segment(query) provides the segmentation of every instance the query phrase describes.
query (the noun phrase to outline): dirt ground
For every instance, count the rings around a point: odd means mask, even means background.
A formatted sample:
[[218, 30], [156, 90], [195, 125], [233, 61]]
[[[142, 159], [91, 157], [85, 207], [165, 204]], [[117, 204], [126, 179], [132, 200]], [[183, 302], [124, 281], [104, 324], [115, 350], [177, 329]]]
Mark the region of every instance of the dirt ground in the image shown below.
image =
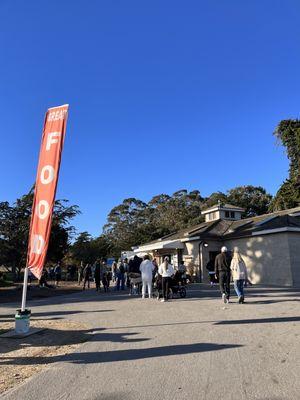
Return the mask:
[[[31, 327], [46, 328], [46, 329], [31, 336], [22, 339], [4, 338], [0, 336], [0, 394], [24, 381], [47, 366], [47, 358], [62, 356], [74, 351], [79, 344], [88, 340], [90, 331], [86, 325], [76, 323], [64, 320], [62, 321], [55, 321], [49, 320], [47, 321], [31, 321]], [[6, 330], [13, 328], [13, 322], [1, 323], [1, 333]], [[44, 360], [40, 365], [39, 358]]]
[[[66, 282], [62, 281], [58, 287], [54, 287], [54, 282], [48, 282], [53, 288], [39, 287], [36, 282], [35, 282], [28, 286], [27, 297], [28, 300], [42, 298], [51, 297], [64, 294], [73, 293], [82, 290], [82, 286], [78, 286], [77, 282]], [[22, 284], [16, 284], [18, 285], [7, 287], [0, 287], [0, 303], [16, 302], [21, 301], [22, 293]]]

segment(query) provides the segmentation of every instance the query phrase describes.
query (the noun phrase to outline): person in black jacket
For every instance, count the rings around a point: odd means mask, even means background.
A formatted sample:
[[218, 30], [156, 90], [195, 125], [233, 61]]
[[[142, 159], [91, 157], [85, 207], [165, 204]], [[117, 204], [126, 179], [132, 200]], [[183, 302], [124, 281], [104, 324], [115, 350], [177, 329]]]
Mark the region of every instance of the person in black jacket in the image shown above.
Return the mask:
[[100, 291], [100, 287], [101, 271], [101, 265], [99, 261], [97, 261], [95, 265], [94, 276], [95, 283], [96, 287], [96, 291]]
[[83, 285], [83, 289], [84, 291], [87, 283], [88, 288], [90, 288], [90, 278], [92, 274], [92, 270], [90, 264], [87, 264], [85, 268], [84, 267], [83, 276], [84, 280]]
[[220, 290], [222, 295], [222, 298], [224, 303], [228, 303], [229, 302], [230, 294], [230, 273], [231, 275], [230, 266], [231, 261], [228, 253], [227, 249], [224, 245], [221, 249], [221, 253], [216, 256], [215, 263], [215, 272], [217, 279], [219, 279]]

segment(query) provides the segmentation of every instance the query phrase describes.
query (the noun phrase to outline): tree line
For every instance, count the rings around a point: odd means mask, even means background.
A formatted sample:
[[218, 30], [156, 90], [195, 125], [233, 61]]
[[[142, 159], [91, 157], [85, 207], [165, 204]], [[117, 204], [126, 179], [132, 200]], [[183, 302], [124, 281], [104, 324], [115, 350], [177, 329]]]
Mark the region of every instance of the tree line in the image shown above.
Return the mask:
[[[262, 187], [249, 185], [235, 187], [225, 193], [218, 191], [207, 197], [203, 197], [199, 190], [188, 191], [184, 189], [177, 191], [171, 195], [165, 194], [156, 195], [148, 202], [133, 198], [124, 199], [122, 203], [111, 210], [107, 217], [107, 221], [100, 236], [93, 238], [87, 231], [77, 234], [72, 222], [73, 218], [80, 213], [78, 206], [69, 204], [68, 200], [57, 200], [55, 203], [51, 233], [47, 259], [48, 264], [55, 263], [60, 260], [65, 264], [93, 263], [97, 258], [119, 257], [121, 251], [128, 250], [133, 246], [153, 240], [187, 227], [199, 224], [204, 220], [200, 211], [208, 208], [219, 202], [240, 206], [245, 209], [244, 217], [249, 217], [264, 214], [268, 212], [300, 206], [300, 120], [283, 120], [277, 127], [274, 134], [285, 148], [290, 162], [289, 176], [283, 183], [274, 198]], [[0, 202], [0, 263], [17, 276], [26, 263], [28, 236], [33, 196], [33, 189], [29, 193], [16, 200], [12, 205], [7, 202]]]

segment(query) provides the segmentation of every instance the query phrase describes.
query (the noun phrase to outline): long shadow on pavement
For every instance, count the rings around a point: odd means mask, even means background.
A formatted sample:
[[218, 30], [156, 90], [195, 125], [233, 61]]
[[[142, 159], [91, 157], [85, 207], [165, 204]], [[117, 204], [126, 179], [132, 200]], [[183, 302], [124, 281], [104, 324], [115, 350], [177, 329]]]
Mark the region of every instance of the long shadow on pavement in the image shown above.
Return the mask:
[[[51, 347], [55, 347], [63, 345], [72, 345], [82, 343], [91, 340], [95, 342], [130, 343], [146, 341], [150, 340], [150, 338], [138, 338], [133, 336], [140, 334], [139, 332], [122, 332], [114, 333], [104, 332], [105, 328], [80, 330], [61, 330], [48, 328], [44, 330], [26, 338], [14, 339], [0, 338], [0, 354], [6, 353], [24, 348], [25, 347], [39, 347], [44, 346]], [[0, 365], [2, 365], [4, 358], [0, 355]]]
[[161, 327], [166, 326], [189, 325], [205, 324], [220, 325], [227, 325], [248, 324], [252, 324], [262, 323], [260, 324], [269, 323], [279, 323], [296, 322], [300, 322], [300, 316], [292, 316], [288, 317], [278, 317], [272, 318], [252, 319], [230, 320], [212, 321], [214, 320], [190, 321], [177, 322], [169, 323], [155, 324], [151, 324], [124, 326], [111, 327], [109, 330], [128, 329], [144, 328]]
[[295, 322], [299, 322], [300, 320], [300, 316], [290, 316], [288, 317], [278, 317], [272, 318], [252, 319], [231, 320], [229, 320], [219, 321], [214, 323], [214, 325], [229, 325], [248, 324], [255, 324], [274, 323], [278, 323]]
[[65, 356], [43, 357], [38, 357], [29, 359], [25, 357], [2, 357], [0, 365], [31, 365], [53, 363], [59, 361], [67, 362], [77, 364], [83, 364], [104, 363], [124, 361], [172, 356], [177, 355], [182, 355], [223, 350], [242, 347], [242, 345], [234, 344], [199, 343], [193, 344], [175, 345], [169, 346], [121, 350], [117, 350], [102, 352], [86, 352], [69, 354]]
[[[64, 316], [73, 314], [90, 313], [99, 313], [112, 312], [116, 310], [109, 309], [105, 309], [103, 310], [90, 310], [92, 311], [86, 310], [73, 310], [55, 311], [35, 312], [33, 310], [31, 317], [36, 318], [34, 317], [53, 316], [57, 317], [60, 316]], [[5, 318], [9, 318], [10, 316], [13, 320], [14, 316], [11, 315], [13, 314], [4, 314], [0, 315], [0, 322], [4, 322], [2, 320]]]

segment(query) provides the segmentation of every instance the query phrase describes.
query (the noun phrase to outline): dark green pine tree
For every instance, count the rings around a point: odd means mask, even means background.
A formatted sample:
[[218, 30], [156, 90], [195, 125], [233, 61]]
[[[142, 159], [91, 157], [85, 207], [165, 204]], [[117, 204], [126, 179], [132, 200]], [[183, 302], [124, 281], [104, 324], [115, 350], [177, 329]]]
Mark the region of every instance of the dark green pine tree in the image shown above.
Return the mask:
[[274, 134], [280, 141], [286, 149], [287, 155], [290, 162], [289, 172], [289, 176], [279, 189], [270, 206], [271, 211], [274, 211], [292, 208], [300, 206], [300, 120], [296, 119], [294, 120], [282, 120], [277, 127]]

